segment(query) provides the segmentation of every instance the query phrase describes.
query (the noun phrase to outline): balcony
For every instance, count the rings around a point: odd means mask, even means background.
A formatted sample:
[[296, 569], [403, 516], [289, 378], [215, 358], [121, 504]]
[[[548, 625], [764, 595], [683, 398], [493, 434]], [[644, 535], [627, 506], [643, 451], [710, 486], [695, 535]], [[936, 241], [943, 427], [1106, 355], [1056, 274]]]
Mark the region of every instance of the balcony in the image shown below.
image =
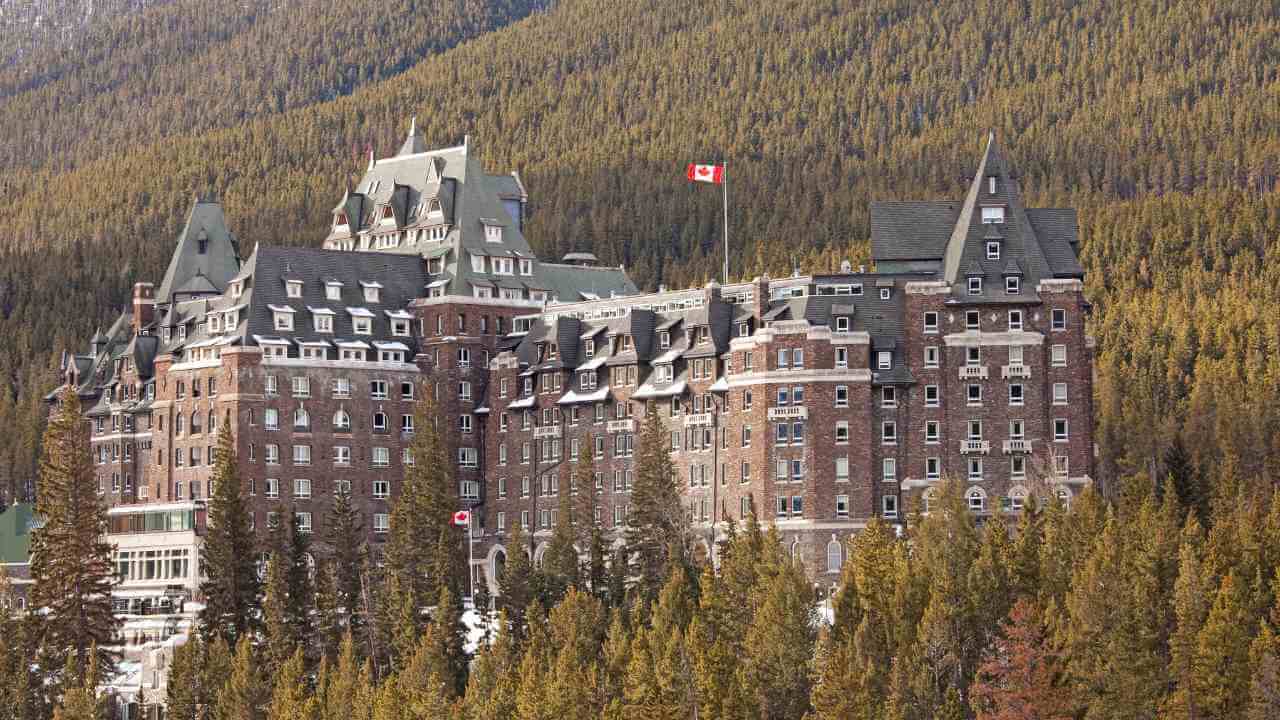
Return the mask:
[[1005, 379], [1029, 379], [1031, 376], [1029, 367], [1025, 365], [1006, 365], [1002, 367], [1001, 376]]
[[1028, 454], [1032, 452], [1032, 441], [1023, 439], [1005, 440], [1002, 444], [1002, 452], [1007, 455], [1012, 454]]
[[959, 379], [963, 380], [972, 379], [976, 379], [987, 380], [989, 375], [987, 366], [974, 365], [968, 365], [959, 367]]
[[533, 432], [534, 439], [553, 438], [560, 438], [562, 433], [560, 425], [536, 426]]
[[988, 454], [990, 450], [990, 442], [983, 440], [961, 440], [960, 450], [961, 454]]

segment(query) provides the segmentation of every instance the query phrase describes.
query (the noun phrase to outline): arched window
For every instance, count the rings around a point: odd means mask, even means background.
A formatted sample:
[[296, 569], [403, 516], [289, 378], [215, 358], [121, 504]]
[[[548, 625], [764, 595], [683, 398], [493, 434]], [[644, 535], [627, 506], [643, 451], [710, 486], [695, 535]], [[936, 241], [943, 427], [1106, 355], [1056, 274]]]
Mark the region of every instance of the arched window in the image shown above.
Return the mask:
[[979, 487], [976, 486], [969, 489], [966, 494], [966, 498], [969, 509], [974, 512], [981, 512], [985, 510], [986, 506], [985, 504], [986, 496], [985, 492]]
[[303, 408], [300, 407], [295, 410], [294, 417], [294, 425], [296, 429], [304, 429], [309, 428], [309, 413]]
[[831, 540], [827, 545], [827, 557], [828, 573], [840, 573], [843, 563], [843, 549], [841, 543], [833, 536]]
[[802, 548], [798, 538], [792, 541], [790, 548], [790, 557], [793, 562], [802, 560]]
[[376, 412], [373, 417], [374, 427], [372, 428], [376, 431], [385, 431], [387, 428], [387, 415], [382, 412]]
[[350, 416], [344, 409], [340, 409], [333, 415], [333, 421], [334, 429], [340, 431], [349, 431], [351, 427], [351, 421]]
[[191, 433], [201, 433], [201, 420], [199, 411], [196, 411], [191, 414]]
[[210, 409], [208, 413], [208, 420], [207, 424], [209, 432], [215, 432], [217, 425], [217, 420], [215, 412], [213, 409]]
[[935, 499], [936, 493], [933, 488], [927, 488], [921, 496], [922, 506], [922, 512], [927, 513], [931, 511], [931, 506]]
[[1027, 495], [1026, 489], [1021, 486], [1014, 486], [1008, 491], [1009, 505], [1009, 510], [1020, 511], [1024, 508]]

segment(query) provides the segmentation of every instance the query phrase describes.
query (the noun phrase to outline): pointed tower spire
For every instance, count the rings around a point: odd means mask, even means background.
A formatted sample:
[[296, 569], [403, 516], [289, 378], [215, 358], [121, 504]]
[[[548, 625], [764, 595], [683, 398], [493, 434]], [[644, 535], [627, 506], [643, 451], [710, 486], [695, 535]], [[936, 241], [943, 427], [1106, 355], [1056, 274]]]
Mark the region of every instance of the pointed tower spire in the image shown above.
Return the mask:
[[374, 151], [371, 145], [369, 151], [369, 160], [367, 168], [367, 171], [373, 169], [375, 164]]
[[397, 155], [400, 156], [417, 154], [425, 152], [426, 148], [422, 137], [419, 133], [416, 124], [416, 116], [413, 116], [408, 134]]

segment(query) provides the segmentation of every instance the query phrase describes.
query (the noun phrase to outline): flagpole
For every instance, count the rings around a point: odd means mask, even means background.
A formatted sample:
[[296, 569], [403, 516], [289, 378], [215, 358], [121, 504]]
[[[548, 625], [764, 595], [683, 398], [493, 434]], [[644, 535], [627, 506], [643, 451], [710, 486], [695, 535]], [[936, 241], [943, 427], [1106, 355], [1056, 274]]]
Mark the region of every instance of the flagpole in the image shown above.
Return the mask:
[[473, 607], [477, 612], [481, 611], [475, 607], [475, 584], [473, 558], [473, 525], [472, 512], [468, 510], [468, 571], [470, 591]]
[[727, 190], [728, 186], [727, 177], [727, 159], [722, 161], [722, 180], [724, 203], [724, 259], [723, 284], [727, 285], [729, 280], [729, 239], [728, 216], [728, 201]]

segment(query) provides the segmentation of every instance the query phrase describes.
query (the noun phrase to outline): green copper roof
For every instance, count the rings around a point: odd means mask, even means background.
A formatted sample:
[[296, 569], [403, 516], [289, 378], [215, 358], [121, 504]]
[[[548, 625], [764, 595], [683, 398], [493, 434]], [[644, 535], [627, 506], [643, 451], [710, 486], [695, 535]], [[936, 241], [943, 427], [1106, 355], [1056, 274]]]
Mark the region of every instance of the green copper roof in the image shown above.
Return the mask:
[[15, 504], [0, 514], [0, 563], [28, 563], [30, 545], [30, 531], [33, 514], [33, 506], [29, 504]]

